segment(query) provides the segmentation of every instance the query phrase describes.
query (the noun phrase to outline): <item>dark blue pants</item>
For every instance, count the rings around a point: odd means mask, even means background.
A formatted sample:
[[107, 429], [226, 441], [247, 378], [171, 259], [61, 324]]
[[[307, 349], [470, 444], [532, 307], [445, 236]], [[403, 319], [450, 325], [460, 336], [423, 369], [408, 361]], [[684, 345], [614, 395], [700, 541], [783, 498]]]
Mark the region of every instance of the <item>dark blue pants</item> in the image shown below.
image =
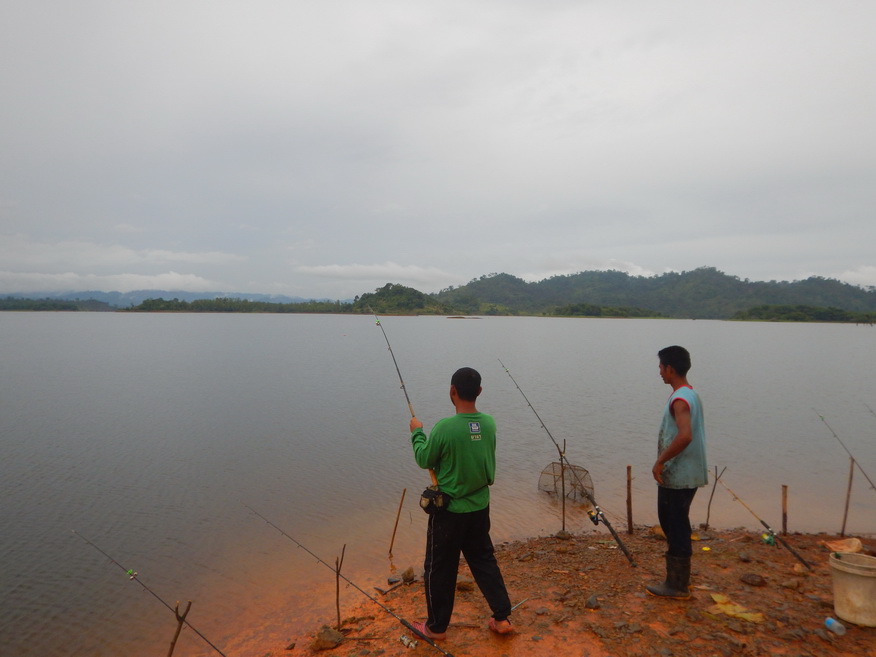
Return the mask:
[[689, 518], [689, 510], [695, 495], [698, 489], [674, 489], [658, 486], [657, 506], [659, 523], [666, 537], [668, 545], [667, 553], [672, 556], [687, 557], [692, 556], [691, 533], [691, 526]]
[[484, 596], [496, 620], [506, 620], [511, 612], [511, 603], [494, 552], [494, 548], [489, 534], [490, 528], [489, 506], [483, 510], [466, 513], [454, 513], [445, 511], [430, 515], [428, 523], [424, 578], [428, 618], [426, 624], [429, 630], [437, 633], [444, 632], [449, 624], [453, 610], [460, 553], [464, 556], [476, 583]]

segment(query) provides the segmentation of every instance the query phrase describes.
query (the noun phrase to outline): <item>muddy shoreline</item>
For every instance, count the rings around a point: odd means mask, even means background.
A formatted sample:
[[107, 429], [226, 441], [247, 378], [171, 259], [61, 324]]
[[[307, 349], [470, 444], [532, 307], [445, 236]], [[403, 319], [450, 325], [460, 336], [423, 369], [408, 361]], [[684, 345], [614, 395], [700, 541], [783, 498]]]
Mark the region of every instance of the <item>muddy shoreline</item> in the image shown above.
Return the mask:
[[[652, 528], [637, 528], [634, 534], [620, 534], [637, 565], [633, 567], [609, 535], [595, 531], [563, 537], [543, 536], [497, 545], [497, 555], [514, 605], [522, 602], [512, 615], [517, 633], [505, 638], [488, 632], [489, 610], [462, 562], [453, 621], [441, 649], [457, 657], [514, 657], [533, 654], [572, 657], [788, 655], [798, 657], [876, 657], [876, 628], [857, 626], [844, 620], [846, 635], [838, 636], [825, 629], [825, 618], [834, 616], [833, 581], [826, 542], [841, 540], [836, 534], [790, 534], [783, 537], [813, 569], [809, 570], [789, 551], [778, 544], [769, 544], [761, 533], [746, 529], [700, 530], [695, 541], [691, 581], [693, 597], [687, 601], [664, 600], [647, 595], [643, 586], [662, 579], [665, 542]], [[438, 655], [442, 652], [415, 636], [394, 617], [351, 588], [342, 594], [342, 642], [331, 649], [317, 649], [318, 626], [259, 652], [255, 657], [311, 657], [316, 654], [343, 657]], [[424, 619], [421, 567], [414, 564], [415, 580], [382, 593], [376, 589], [368, 592], [402, 619], [413, 621]], [[865, 554], [876, 555], [876, 538], [860, 536]], [[334, 627], [338, 621], [334, 615], [324, 618], [325, 625]], [[402, 635], [417, 640], [416, 648], [404, 644]]]

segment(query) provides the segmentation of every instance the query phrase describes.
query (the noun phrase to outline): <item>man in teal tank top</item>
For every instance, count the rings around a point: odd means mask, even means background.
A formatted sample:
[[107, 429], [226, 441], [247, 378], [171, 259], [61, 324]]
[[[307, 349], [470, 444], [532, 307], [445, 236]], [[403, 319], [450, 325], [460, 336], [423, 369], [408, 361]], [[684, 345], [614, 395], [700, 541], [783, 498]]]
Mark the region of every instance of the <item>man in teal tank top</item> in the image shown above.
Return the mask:
[[422, 423], [415, 417], [410, 420], [411, 441], [416, 461], [421, 468], [430, 469], [435, 473], [440, 490], [450, 496], [450, 502], [446, 510], [429, 515], [424, 569], [427, 621], [412, 624], [421, 634], [434, 640], [443, 640], [452, 615], [460, 553], [464, 556], [479, 588], [490, 606], [493, 615], [489, 623], [490, 629], [500, 634], [507, 634], [513, 631], [510, 621], [511, 603], [495, 555], [490, 535], [489, 488], [495, 477], [496, 424], [492, 416], [477, 411], [476, 400], [482, 391], [480, 374], [472, 368], [463, 368], [452, 374], [450, 396], [457, 414], [438, 421], [427, 438]]
[[667, 540], [666, 565], [666, 579], [663, 583], [646, 587], [647, 591], [655, 596], [679, 599], [690, 598], [689, 588], [690, 568], [692, 553], [689, 511], [697, 489], [708, 483], [708, 472], [706, 459], [704, 415], [701, 399], [686, 379], [691, 363], [689, 351], [679, 346], [670, 346], [658, 352], [660, 375], [664, 382], [672, 387], [672, 392], [666, 404], [658, 437], [658, 457], [651, 471], [658, 485], [658, 518]]

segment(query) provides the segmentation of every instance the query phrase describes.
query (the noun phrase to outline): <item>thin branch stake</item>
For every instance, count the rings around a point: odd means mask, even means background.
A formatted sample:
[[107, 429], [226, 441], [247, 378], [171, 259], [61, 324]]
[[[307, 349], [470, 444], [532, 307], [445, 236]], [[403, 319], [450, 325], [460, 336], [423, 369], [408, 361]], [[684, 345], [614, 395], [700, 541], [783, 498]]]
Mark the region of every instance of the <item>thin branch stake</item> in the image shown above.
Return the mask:
[[336, 583], [336, 600], [337, 622], [337, 629], [339, 633], [342, 627], [340, 609], [340, 574], [345, 552], [346, 544], [343, 545], [340, 561], [337, 557], [335, 561]]
[[179, 612], [179, 602], [177, 601], [174, 612], [178, 623], [175, 633], [170, 645], [167, 657], [172, 657], [175, 647], [175, 646], [192, 604], [192, 602], [188, 601], [185, 611], [181, 614]]
[[634, 526], [632, 512], [632, 473], [631, 475], [632, 466], [627, 464], [627, 510], [628, 530], [628, 534], [632, 535], [634, 532]]
[[399, 521], [400, 515], [405, 497], [406, 491], [406, 487], [402, 493], [401, 498], [398, 509], [396, 518], [389, 549], [389, 556], [392, 557], [392, 551]]
[[845, 537], [845, 532], [851, 494], [855, 464], [855, 459], [850, 457], [850, 470], [848, 482], [847, 496], [846, 498], [843, 522], [840, 536]]
[[709, 527], [710, 507], [714, 496], [718, 480], [723, 474], [726, 470], [726, 465], [721, 471], [719, 475], [718, 470], [718, 466], [715, 466], [715, 478], [714, 478], [712, 490], [707, 507], [707, 513], [705, 527], [708, 531]]

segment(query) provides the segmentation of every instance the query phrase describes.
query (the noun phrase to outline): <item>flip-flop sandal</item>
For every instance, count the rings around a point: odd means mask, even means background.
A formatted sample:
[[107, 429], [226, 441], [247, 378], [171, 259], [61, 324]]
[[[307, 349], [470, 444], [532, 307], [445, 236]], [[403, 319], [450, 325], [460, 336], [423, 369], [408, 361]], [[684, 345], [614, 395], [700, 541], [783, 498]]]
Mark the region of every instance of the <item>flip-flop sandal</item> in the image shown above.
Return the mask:
[[501, 635], [507, 635], [515, 632], [510, 620], [506, 619], [505, 621], [498, 621], [494, 618], [491, 618], [489, 622], [489, 629], [495, 633]]
[[427, 628], [425, 622], [413, 622], [411, 625], [415, 632], [419, 633], [422, 636], [437, 641], [441, 641], [446, 639], [446, 632], [442, 633], [437, 633], [433, 632]]

